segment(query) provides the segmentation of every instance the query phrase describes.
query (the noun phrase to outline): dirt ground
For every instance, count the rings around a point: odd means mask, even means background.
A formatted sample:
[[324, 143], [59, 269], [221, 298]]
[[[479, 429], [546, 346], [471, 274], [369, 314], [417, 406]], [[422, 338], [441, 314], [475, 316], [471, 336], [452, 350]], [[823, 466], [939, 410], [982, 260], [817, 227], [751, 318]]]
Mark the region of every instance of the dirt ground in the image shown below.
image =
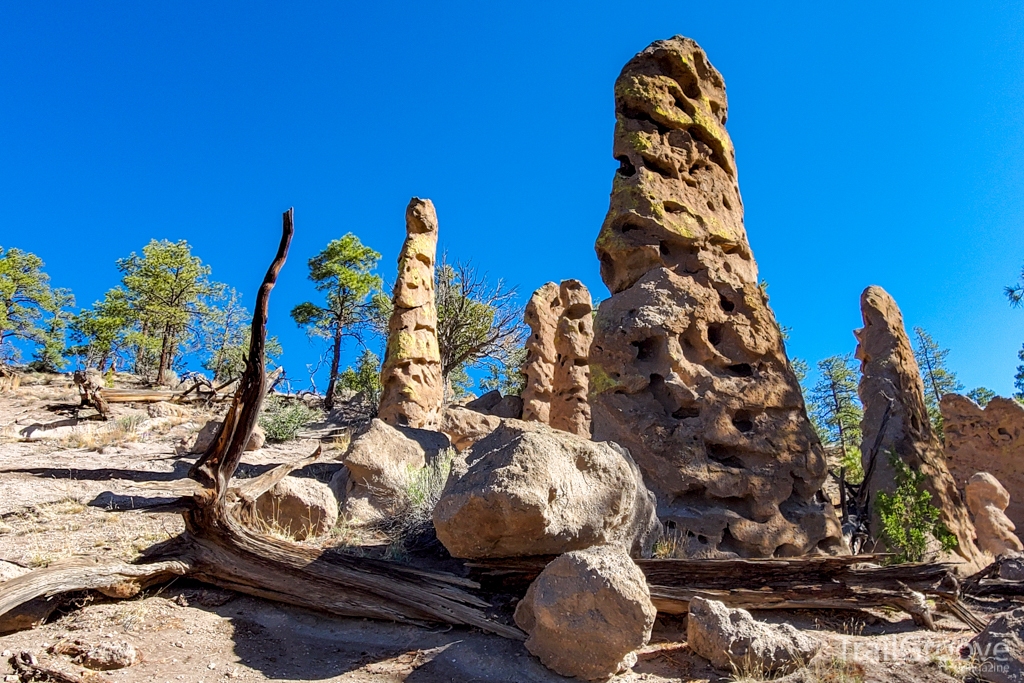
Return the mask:
[[[85, 680], [126, 682], [165, 681], [206, 682], [233, 679], [246, 681], [489, 682], [530, 683], [566, 680], [547, 670], [518, 643], [470, 629], [443, 627], [428, 629], [365, 620], [333, 618], [182, 580], [119, 602], [96, 595], [79, 595], [36, 628], [0, 637], [0, 681], [19, 681], [9, 659], [24, 650]], [[195, 459], [186, 449], [210, 415], [196, 411], [177, 417], [149, 417], [144, 406], [117, 406], [117, 418], [106, 424], [75, 418], [78, 396], [68, 377], [35, 377], [15, 392], [0, 394], [0, 560], [29, 570], [75, 554], [132, 560], [146, 547], [177, 535], [183, 528], [180, 514], [148, 509], [191, 490], [186, 472]], [[961, 681], [969, 670], [957, 654], [973, 634], [954, 619], [941, 618], [938, 632], [921, 631], [900, 614], [883, 612], [761, 614], [768, 620], [783, 620], [826, 638], [827, 647], [805, 671], [789, 677], [790, 681]], [[736, 675], [717, 672], [685, 646], [685, 619], [659, 617], [651, 644], [641, 652], [636, 668], [616, 681], [735, 681]], [[132, 644], [138, 654], [135, 665], [101, 673], [75, 664], [70, 654], [50, 653], [75, 640], [88, 646]], [[239, 472], [244, 477], [311, 453], [317, 443], [298, 440], [246, 454]], [[330, 465], [303, 474], [328, 477]]]

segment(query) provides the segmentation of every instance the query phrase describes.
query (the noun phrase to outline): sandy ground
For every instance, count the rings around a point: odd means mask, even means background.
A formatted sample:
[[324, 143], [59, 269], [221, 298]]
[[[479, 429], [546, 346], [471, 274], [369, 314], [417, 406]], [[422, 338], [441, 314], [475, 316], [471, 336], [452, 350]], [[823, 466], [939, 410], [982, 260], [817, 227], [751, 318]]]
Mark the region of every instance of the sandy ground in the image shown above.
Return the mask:
[[[37, 628], [0, 637], [0, 681], [19, 681], [8, 659], [23, 650], [90, 681], [328, 681], [493, 682], [528, 683], [566, 680], [548, 671], [518, 643], [467, 629], [440, 627], [432, 630], [364, 620], [333, 618], [182, 580], [125, 601], [115, 601], [95, 595], [77, 596]], [[85, 554], [131, 561], [146, 547], [174, 536], [183, 529], [180, 515], [144, 509], [173, 499], [191, 488], [185, 474], [194, 460], [186, 448], [211, 414], [197, 413], [171, 418], [149, 418], [143, 406], [120, 406], [113, 426], [75, 419], [78, 396], [68, 379], [43, 379], [0, 397], [0, 559], [25, 568], [42, 567], [62, 557]], [[938, 633], [919, 631], [901, 615], [881, 612], [819, 613], [767, 615], [827, 637], [828, 645], [799, 680], [842, 681], [954, 681], [967, 672], [956, 655], [972, 634], [955, 620], [941, 619]], [[717, 672], [685, 646], [685, 620], [671, 618], [658, 620], [651, 644], [641, 654], [636, 668], [616, 681], [732, 681], [736, 676]], [[76, 665], [70, 655], [49, 653], [74, 640], [90, 646], [132, 644], [139, 660], [131, 667], [99, 673]], [[278, 463], [294, 460], [313, 451], [315, 442], [294, 441], [245, 454], [240, 476], [252, 476]], [[303, 474], [328, 477], [330, 465]], [[35, 441], [22, 441], [27, 430]]]

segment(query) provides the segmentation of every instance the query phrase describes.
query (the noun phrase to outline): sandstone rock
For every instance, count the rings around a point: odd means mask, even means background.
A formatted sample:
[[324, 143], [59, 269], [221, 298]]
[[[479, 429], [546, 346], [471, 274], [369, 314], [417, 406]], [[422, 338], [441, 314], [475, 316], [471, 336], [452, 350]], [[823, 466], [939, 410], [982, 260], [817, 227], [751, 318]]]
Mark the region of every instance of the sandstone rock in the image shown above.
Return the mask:
[[718, 601], [695, 597], [690, 600], [687, 621], [687, 643], [692, 651], [710, 661], [716, 668], [741, 674], [756, 674], [791, 670], [807, 664], [824, 645], [821, 641], [805, 634], [788, 624], [770, 624], [756, 621], [747, 610], [730, 608]]
[[449, 437], [454, 447], [460, 452], [468, 449], [475, 443], [497, 429], [501, 422], [499, 417], [482, 414], [464, 407], [451, 405], [446, 408], [443, 415], [441, 431]]
[[982, 680], [992, 683], [1024, 683], [1024, 608], [1019, 608], [996, 616], [983, 631], [973, 638], [967, 647], [967, 654], [976, 658], [973, 672]]
[[549, 282], [538, 289], [528, 302], [525, 311], [525, 322], [531, 328], [531, 333], [525, 344], [527, 356], [523, 369], [526, 380], [522, 394], [523, 404], [522, 420], [548, 423], [550, 416], [550, 404], [552, 399], [555, 367], [557, 354], [555, 346], [555, 334], [562, 309], [559, 288], [555, 283]]
[[75, 662], [86, 668], [98, 671], [108, 671], [126, 668], [135, 664], [139, 657], [138, 652], [134, 646], [127, 642], [107, 642], [91, 643], [81, 640], [58, 643], [50, 648], [51, 653], [71, 656]]
[[497, 390], [492, 390], [466, 403], [465, 407], [478, 412], [490, 415], [490, 411], [502, 401], [502, 394]]
[[996, 397], [983, 409], [964, 396], [949, 394], [942, 397], [940, 404], [943, 419], [944, 449], [948, 466], [959, 488], [964, 488], [969, 478], [978, 471], [989, 472], [1013, 494], [1005, 513], [1018, 529], [1024, 528], [1024, 407], [1013, 399]]
[[521, 419], [523, 410], [523, 401], [520, 396], [510, 395], [502, 398], [500, 402], [489, 411], [491, 415], [501, 418], [516, 419]]
[[559, 674], [590, 680], [602, 680], [631, 668], [637, 662], [636, 651], [648, 643], [656, 615], [644, 575], [621, 546], [609, 545], [568, 552], [549, 563], [529, 588], [525, 596], [516, 606], [515, 621], [529, 636], [525, 647], [545, 665]]
[[255, 511], [263, 523], [298, 540], [303, 540], [321, 535], [332, 529], [338, 519], [339, 514], [337, 502], [330, 488], [316, 480], [287, 476], [256, 500]]
[[151, 418], [166, 417], [183, 417], [189, 415], [191, 411], [187, 407], [177, 404], [166, 402], [151, 403], [147, 407], [147, 413]]
[[[423, 468], [427, 461], [427, 450], [416, 438], [410, 438], [410, 434], [391, 426], [379, 419], [373, 419], [365, 431], [354, 438], [344, 459], [346, 475], [335, 473], [331, 486], [343, 503], [345, 515], [351, 518], [365, 517], [368, 510], [383, 511], [393, 509], [404, 495], [410, 470]], [[414, 436], [418, 436], [432, 446], [432, 455], [444, 448], [447, 441], [436, 440], [432, 443], [420, 430], [407, 430]]]
[[[209, 420], [201, 429], [197, 435], [195, 440], [189, 450], [190, 453], [203, 453], [213, 443], [222, 422], [218, 420]], [[265, 431], [258, 425], [256, 425], [245, 450], [252, 451], [262, 448], [265, 443], [266, 438]]]
[[0, 583], [21, 576], [30, 572], [30, 570], [10, 562], [0, 560]]
[[438, 538], [453, 556], [461, 558], [488, 558], [561, 553], [608, 543], [620, 543], [633, 555], [648, 555], [662, 528], [655, 514], [656, 503], [628, 453], [614, 444], [594, 442], [538, 423], [506, 420], [492, 433], [475, 444], [466, 455], [468, 470], [463, 476], [450, 478], [432, 517]]
[[394, 309], [389, 324], [386, 351], [381, 377], [382, 389], [379, 417], [391, 425], [430, 429], [440, 424], [443, 401], [443, 384], [437, 334], [437, 313], [435, 303], [434, 270], [438, 232], [436, 212], [431, 201], [413, 198], [407, 207], [406, 216], [407, 237], [399, 257], [398, 272], [393, 294]]
[[599, 306], [589, 360], [594, 439], [614, 441], [629, 449], [658, 498], [660, 518], [678, 529], [702, 555], [787, 556], [817, 551], [838, 552], [844, 545], [833, 507], [818, 495], [827, 473], [824, 453], [808, 419], [798, 382], [786, 356], [780, 329], [758, 283], [757, 270], [745, 232], [732, 144], [725, 128], [727, 104], [723, 79], [693, 40], [677, 37], [654, 43], [627, 63], [615, 85], [616, 119], [614, 155], [621, 163], [613, 182], [610, 208], [596, 243], [603, 280], [613, 294]]
[[592, 303], [590, 293], [579, 280], [567, 280], [562, 282], [559, 288], [562, 312], [557, 325], [555, 336], [556, 359], [550, 413], [550, 425], [555, 428], [589, 438], [591, 434], [591, 409], [588, 401], [589, 381], [589, 369], [588, 358], [593, 335]]
[[[895, 473], [887, 455], [892, 452], [911, 468], [925, 475], [924, 487], [932, 496], [932, 504], [939, 509], [942, 521], [958, 541], [957, 555], [968, 563], [964, 571], [981, 569], [983, 560], [974, 542], [974, 528], [962, 503], [955, 482], [946, 466], [945, 459], [925, 408], [923, 383], [904, 324], [901, 312], [892, 297], [880, 287], [870, 286], [862, 293], [861, 304], [864, 327], [855, 333], [859, 342], [855, 356], [861, 361], [862, 375], [858, 391], [864, 410], [861, 451], [864, 471], [869, 474], [865, 482], [872, 506], [879, 492], [892, 493], [896, 488]], [[870, 528], [877, 538], [881, 525], [877, 512], [873, 512]]]
[[967, 504], [973, 517], [978, 548], [996, 557], [1006, 553], [1016, 553], [1024, 550], [1024, 546], [1014, 532], [1016, 525], [1003, 513], [1010, 501], [1009, 493], [995, 477], [986, 472], [980, 472], [973, 475], [968, 482], [966, 488]]

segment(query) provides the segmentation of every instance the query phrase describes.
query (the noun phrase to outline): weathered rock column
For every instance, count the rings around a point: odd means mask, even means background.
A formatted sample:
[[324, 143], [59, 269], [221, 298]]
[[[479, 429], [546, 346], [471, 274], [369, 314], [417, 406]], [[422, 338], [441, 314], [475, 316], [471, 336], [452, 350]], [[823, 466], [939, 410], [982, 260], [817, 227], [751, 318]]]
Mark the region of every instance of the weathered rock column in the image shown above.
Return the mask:
[[924, 386], [900, 310], [892, 297], [882, 287], [870, 286], [862, 294], [861, 305], [864, 327], [855, 333], [859, 342], [855, 356], [861, 361], [862, 375], [858, 392], [864, 408], [861, 451], [871, 514], [871, 532], [877, 539], [882, 525], [874, 508], [878, 492], [892, 493], [896, 488], [895, 473], [887, 454], [892, 453], [913, 469], [925, 475], [924, 488], [932, 495], [932, 504], [939, 509], [942, 521], [958, 540], [957, 553], [970, 563], [981, 562], [981, 556], [974, 542], [974, 528], [962, 503], [955, 481], [947, 468], [941, 446], [933, 430], [924, 402]]
[[434, 271], [438, 233], [436, 212], [431, 201], [413, 198], [407, 207], [406, 216], [407, 236], [399, 257], [398, 272], [393, 295], [394, 308], [390, 319], [384, 364], [382, 370], [382, 389], [379, 418], [393, 426], [406, 426], [422, 429], [436, 429], [440, 425], [443, 402], [443, 386], [437, 335], [437, 313], [435, 303]]
[[589, 384], [589, 369], [588, 356], [593, 337], [592, 303], [589, 291], [580, 281], [572, 279], [561, 282], [559, 293], [562, 309], [555, 334], [556, 361], [550, 410], [550, 425], [555, 428], [588, 438], [591, 434], [591, 411], [588, 398]]
[[977, 544], [981, 550], [995, 557], [1008, 553], [1020, 553], [1024, 547], [1015, 533], [1015, 525], [1004, 512], [1010, 502], [1010, 495], [998, 480], [988, 472], [978, 472], [969, 479], [966, 488], [967, 503], [973, 517], [977, 536]]
[[621, 165], [614, 177], [609, 210], [596, 244], [603, 279], [613, 294], [599, 306], [590, 358], [590, 397], [595, 441], [610, 440], [628, 448], [658, 500], [660, 518], [678, 533], [682, 555], [711, 557], [725, 553], [757, 557], [798, 555], [818, 550], [837, 553], [844, 547], [833, 508], [818, 495], [826, 475], [826, 458], [805, 411], [799, 384], [785, 354], [780, 329], [758, 283], [757, 270], [745, 232], [732, 143], [725, 128], [727, 104], [724, 82], [695, 41], [677, 37], [654, 43], [627, 63], [615, 84], [616, 120], [613, 153]]
[[559, 287], [553, 282], [548, 282], [536, 290], [526, 306], [524, 318], [531, 331], [525, 345], [527, 356], [523, 369], [526, 380], [522, 394], [523, 404], [522, 420], [548, 423], [550, 416], [550, 405], [553, 393], [555, 367], [557, 354], [555, 346], [555, 333], [562, 310]]

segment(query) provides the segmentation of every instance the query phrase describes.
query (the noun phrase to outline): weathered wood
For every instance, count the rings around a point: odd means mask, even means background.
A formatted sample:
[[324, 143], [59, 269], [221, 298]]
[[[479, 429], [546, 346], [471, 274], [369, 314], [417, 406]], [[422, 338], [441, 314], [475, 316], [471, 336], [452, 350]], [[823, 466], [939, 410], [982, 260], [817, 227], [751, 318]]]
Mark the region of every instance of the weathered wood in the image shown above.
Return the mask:
[[9, 662], [12, 668], [19, 674], [18, 679], [30, 681], [47, 681], [51, 683], [86, 683], [91, 680], [95, 680], [92, 675], [87, 678], [67, 669], [67, 665], [57, 665], [40, 662], [31, 652], [22, 651], [10, 658]]
[[4, 366], [0, 365], [0, 393], [8, 392], [17, 390], [20, 386], [21, 380], [21, 375]]

